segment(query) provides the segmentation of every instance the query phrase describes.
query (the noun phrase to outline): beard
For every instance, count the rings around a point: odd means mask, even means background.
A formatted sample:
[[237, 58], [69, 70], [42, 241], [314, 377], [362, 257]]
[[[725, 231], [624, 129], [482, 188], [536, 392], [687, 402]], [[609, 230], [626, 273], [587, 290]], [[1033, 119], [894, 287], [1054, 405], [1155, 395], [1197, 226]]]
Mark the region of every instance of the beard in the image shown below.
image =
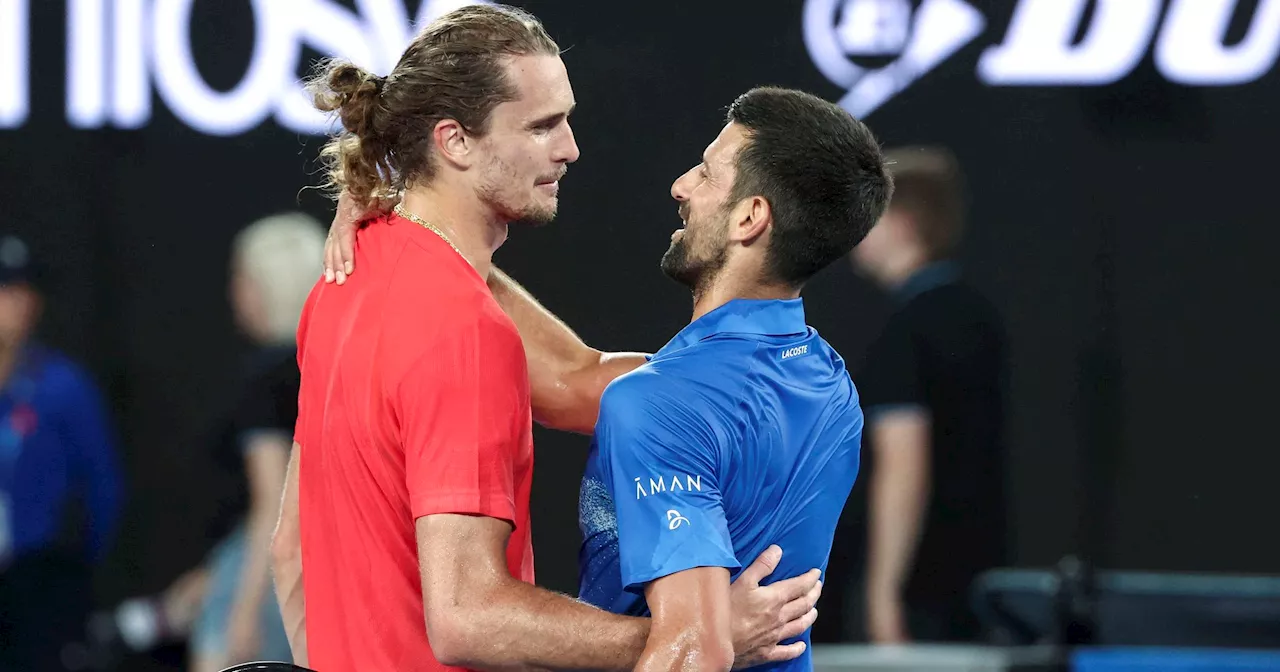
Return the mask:
[[[691, 242], [692, 236], [689, 227], [686, 227], [685, 234], [673, 242], [661, 259], [660, 266], [665, 275], [691, 289], [696, 296], [701, 294], [724, 266], [727, 260], [728, 248], [722, 244], [713, 249], [700, 249], [696, 242]], [[709, 229], [704, 235], [713, 240], [723, 240], [723, 234], [728, 222], [726, 217], [720, 226]]]
[[534, 227], [540, 227], [552, 223], [557, 213], [557, 203], [554, 202], [549, 205], [536, 203], [531, 203], [517, 213], [512, 220], [513, 223]]
[[[515, 186], [522, 181], [511, 167], [499, 158], [495, 158], [491, 164], [486, 167], [484, 178], [479, 189], [479, 195], [485, 202], [505, 219], [512, 223], [537, 227], [546, 225], [554, 221], [558, 208], [558, 198], [554, 198], [548, 203], [542, 201], [536, 186], [523, 190]], [[551, 179], [551, 175], [539, 179]]]

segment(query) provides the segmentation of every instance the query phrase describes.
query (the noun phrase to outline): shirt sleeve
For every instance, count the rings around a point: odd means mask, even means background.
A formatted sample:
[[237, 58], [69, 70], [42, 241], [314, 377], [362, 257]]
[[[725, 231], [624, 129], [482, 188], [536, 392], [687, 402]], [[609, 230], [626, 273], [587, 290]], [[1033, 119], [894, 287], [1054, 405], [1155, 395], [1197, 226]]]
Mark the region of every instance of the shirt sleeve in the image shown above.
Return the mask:
[[393, 397], [405, 452], [407, 484], [413, 518], [442, 513], [473, 514], [514, 521], [516, 516], [514, 464], [523, 435], [521, 424], [531, 422], [523, 346], [513, 328], [507, 328], [493, 320], [482, 317], [436, 342], [404, 372]]
[[739, 568], [725, 516], [721, 486], [723, 452], [711, 425], [674, 394], [647, 383], [639, 385], [618, 381], [605, 393], [596, 430], [596, 443], [604, 470], [613, 492], [618, 525], [618, 538], [622, 583], [627, 591], [642, 592], [649, 581], [697, 567], [724, 567], [733, 572]]
[[869, 349], [865, 365], [857, 380], [860, 402], [869, 418], [876, 414], [891, 410], [912, 409], [926, 410], [926, 400], [920, 379], [921, 375], [917, 344], [907, 321], [900, 314], [889, 322], [880, 336]]
[[296, 357], [287, 357], [263, 370], [252, 378], [241, 397], [236, 411], [235, 426], [239, 445], [244, 448], [250, 444], [252, 438], [265, 434], [280, 435], [291, 441], [298, 414], [298, 404], [300, 377]]

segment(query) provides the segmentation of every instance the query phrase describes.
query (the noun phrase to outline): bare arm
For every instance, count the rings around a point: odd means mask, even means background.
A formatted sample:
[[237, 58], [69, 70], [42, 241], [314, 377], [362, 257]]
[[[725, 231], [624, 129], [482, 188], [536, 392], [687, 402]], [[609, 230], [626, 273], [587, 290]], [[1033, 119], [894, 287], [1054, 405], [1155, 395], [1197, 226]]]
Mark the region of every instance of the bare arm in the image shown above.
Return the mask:
[[272, 558], [271, 553], [273, 532], [277, 525], [292, 441], [284, 434], [263, 432], [251, 439], [245, 449], [244, 455], [250, 493], [250, 507], [246, 529], [246, 552], [228, 624], [228, 650], [233, 660], [248, 660], [258, 653], [258, 616], [264, 598], [270, 588]]
[[870, 496], [867, 584], [868, 614], [872, 640], [883, 644], [908, 640], [902, 603], [902, 591], [911, 571], [930, 495], [930, 425], [927, 413], [917, 410], [888, 411], [872, 424], [876, 464], [871, 476]]
[[428, 638], [435, 656], [446, 665], [482, 669], [524, 667], [613, 670], [631, 669], [643, 649], [649, 629], [648, 619], [619, 616], [512, 578], [506, 566], [506, 545], [512, 530], [509, 522], [481, 516], [438, 514], [418, 518], [416, 526]]
[[657, 580], [647, 586], [645, 592], [647, 602], [653, 615], [650, 634], [641, 658], [636, 668], [637, 672], [664, 672], [676, 670], [687, 672], [726, 672], [733, 667], [734, 653], [731, 635], [730, 586], [728, 570], [717, 567], [701, 567], [677, 573]]
[[506, 274], [495, 268], [490, 275], [488, 284], [496, 300], [516, 324], [525, 348], [529, 371], [534, 419], [539, 423], [552, 428], [589, 434], [593, 430], [598, 413], [600, 397], [605, 387], [614, 379], [645, 363], [645, 355], [638, 353], [605, 353], [587, 346], [573, 331]]
[[299, 521], [298, 476], [301, 447], [295, 442], [290, 456], [277, 526], [272, 541], [272, 567], [275, 579], [275, 589], [295, 664], [306, 667], [307, 663], [307, 651]]

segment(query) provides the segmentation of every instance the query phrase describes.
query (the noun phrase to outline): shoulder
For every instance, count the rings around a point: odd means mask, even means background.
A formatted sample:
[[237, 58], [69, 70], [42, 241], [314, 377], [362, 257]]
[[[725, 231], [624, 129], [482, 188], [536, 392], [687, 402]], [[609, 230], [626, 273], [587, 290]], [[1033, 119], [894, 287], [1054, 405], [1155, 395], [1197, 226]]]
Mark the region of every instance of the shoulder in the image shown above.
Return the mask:
[[909, 331], [917, 337], [931, 342], [939, 340], [965, 342], [977, 339], [992, 343], [1002, 340], [1002, 320], [993, 303], [982, 292], [962, 281], [942, 286], [923, 293], [907, 304], [897, 317], [900, 328]]
[[32, 346], [28, 353], [29, 362], [38, 373], [47, 387], [93, 387], [94, 383], [88, 372], [78, 363], [59, 351], [45, 346]]
[[780, 355], [783, 349], [752, 338], [742, 338], [730, 335], [720, 335], [668, 353], [661, 352], [645, 364], [613, 382], [602, 397], [602, 413], [605, 398], [610, 396], [618, 402], [651, 409], [657, 413], [691, 414], [703, 417], [707, 423], [732, 426], [742, 404], [742, 392], [757, 371], [768, 366], [768, 354], [776, 350]]
[[424, 375], [460, 380], [485, 381], [481, 384], [499, 384], [503, 381], [521, 381], [505, 383], [517, 389], [528, 385], [527, 363], [522, 340], [514, 324], [486, 291], [473, 296], [472, 302], [454, 304], [446, 311], [435, 311], [415, 318], [386, 341], [390, 358], [385, 360], [384, 366], [390, 366], [390, 379], [401, 381]]
[[[386, 305], [382, 315], [399, 321], [439, 323], [445, 326], [464, 322], [473, 317], [489, 317], [486, 303], [493, 302], [485, 281], [469, 263], [443, 239], [409, 221], [388, 215], [371, 222], [360, 233], [356, 246], [367, 241], [372, 273], [361, 279], [359, 272], [353, 278], [370, 283], [367, 290], [380, 294], [385, 291]], [[353, 298], [360, 295], [353, 286], [340, 289]]]
[[465, 345], [474, 345], [485, 351], [518, 352], [523, 358], [523, 343], [515, 324], [501, 308], [484, 286], [470, 294], [465, 304], [455, 304], [450, 307], [458, 328], [454, 333], [458, 336], [457, 341], [466, 341]]
[[606, 387], [602, 396], [602, 405], [606, 400], [620, 406], [641, 406], [659, 409], [696, 404], [698, 396], [691, 386], [700, 376], [696, 375], [691, 359], [664, 358], [654, 359], [615, 379]]
[[695, 376], [691, 367], [667, 360], [654, 360], [612, 381], [606, 388], [601, 398], [598, 426], [613, 429], [639, 429], [652, 434], [704, 435], [712, 438], [724, 434], [722, 425], [728, 422], [729, 415], [722, 407], [724, 402], [716, 398], [714, 386], [708, 385], [705, 375]]
[[36, 394], [54, 402], [55, 407], [67, 404], [79, 405], [99, 403], [103, 401], [97, 384], [92, 375], [81, 365], [59, 351], [39, 345], [32, 345], [28, 351], [26, 365], [37, 387]]
[[412, 267], [422, 265], [413, 260], [406, 260], [401, 263], [407, 270], [393, 279], [388, 315], [397, 325], [391, 333], [401, 335], [404, 347], [428, 351], [440, 348], [473, 347], [515, 349], [523, 353], [523, 345], [515, 325], [497, 303], [485, 283], [466, 262], [458, 258], [457, 262], [467, 268], [445, 274], [422, 274]]
[[473, 267], [443, 238], [412, 223], [394, 216], [389, 216], [370, 224], [380, 228], [386, 256], [394, 263], [394, 273], [397, 283], [421, 282], [426, 284], [417, 287], [419, 291], [483, 287], [485, 283]]
[[909, 319], [917, 321], [955, 321], [961, 319], [971, 320], [976, 317], [993, 317], [996, 311], [993, 305], [985, 295], [967, 282], [960, 280], [927, 290], [912, 298], [898, 314]]

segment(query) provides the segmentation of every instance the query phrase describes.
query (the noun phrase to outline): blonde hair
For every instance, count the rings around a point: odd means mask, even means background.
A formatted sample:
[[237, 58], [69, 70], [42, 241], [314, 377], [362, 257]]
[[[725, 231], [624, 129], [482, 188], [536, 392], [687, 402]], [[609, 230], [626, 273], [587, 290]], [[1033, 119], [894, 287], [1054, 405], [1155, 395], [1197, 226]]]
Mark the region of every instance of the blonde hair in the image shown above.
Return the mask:
[[294, 212], [267, 217], [253, 223], [238, 234], [233, 242], [233, 258], [239, 271], [245, 274], [261, 298], [271, 341], [275, 343], [293, 342], [302, 309], [320, 275], [326, 232], [319, 222], [306, 214]]

